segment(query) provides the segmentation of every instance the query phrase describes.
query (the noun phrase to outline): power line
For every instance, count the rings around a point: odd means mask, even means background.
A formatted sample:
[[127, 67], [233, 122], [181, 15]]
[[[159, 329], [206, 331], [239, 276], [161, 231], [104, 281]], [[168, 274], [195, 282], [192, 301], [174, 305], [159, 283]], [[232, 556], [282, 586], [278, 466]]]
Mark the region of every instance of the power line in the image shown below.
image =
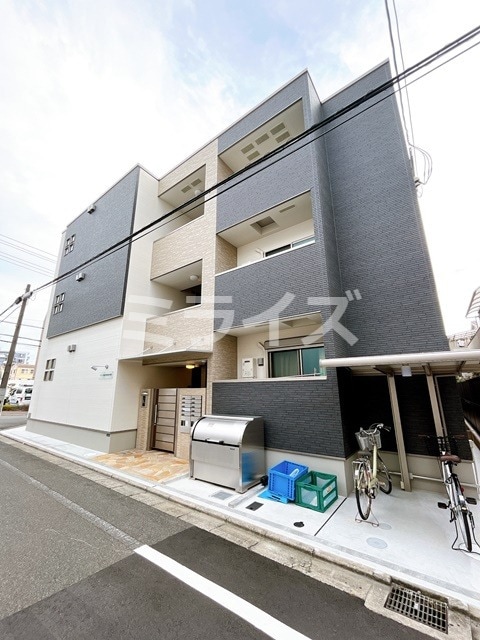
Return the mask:
[[[22, 327], [26, 327], [33, 328], [40, 330], [42, 330], [43, 327], [41, 325], [39, 326], [22, 323]], [[5, 321], [0, 321], [3, 322], [6, 324], [16, 324], [16, 323], [9, 321], [3, 320]]]
[[[94, 256], [34, 290], [34, 294], [65, 279], [77, 271], [102, 259], [128, 246], [129, 243], [143, 237], [157, 228], [163, 221], [177, 213], [183, 214], [188, 212], [191, 205], [198, 206], [198, 201], [207, 202], [218, 197], [217, 192], [208, 198], [204, 197], [221, 188], [223, 193], [262, 171], [303, 147], [311, 143], [388, 98], [391, 94], [384, 95], [381, 99], [336, 125], [315, 138], [311, 137], [313, 133], [325, 127], [391, 88], [396, 93], [395, 85], [400, 86], [400, 82], [423, 69], [480, 34], [480, 26], [466, 33], [402, 72], [350, 103], [333, 114], [303, 132], [286, 143], [223, 180], [153, 221]], [[310, 136], [310, 138], [303, 146], [297, 146], [287, 154], [283, 153], [288, 149], [303, 139]], [[450, 59], [416, 79], [410, 80], [410, 84], [450, 61]], [[480, 43], [476, 43], [458, 55], [464, 53]], [[280, 158], [269, 162], [279, 154], [283, 154]], [[241, 179], [239, 177], [248, 172], [247, 176]], [[259, 167], [258, 171], [251, 171]]]
[[[33, 246], [10, 237], [0, 233], [0, 238], [5, 238], [19, 245], [22, 245], [29, 248], [29, 249], [33, 249], [34, 252], [41, 253], [45, 254], [46, 257], [38, 256], [42, 259], [48, 260], [54, 262], [56, 261], [56, 256], [39, 248]], [[20, 247], [18, 247], [20, 250], [30, 252]], [[4, 241], [0, 240], [0, 242], [4, 242], [5, 244], [9, 244]]]
[[[41, 341], [42, 340], [32, 338], [25, 336], [19, 336], [19, 339], [22, 339], [40, 343]], [[0, 336], [11, 338], [13, 337], [13, 335], [0, 333]], [[5, 342], [5, 340], [1, 340], [4, 342]]]
[[[417, 186], [424, 185], [427, 183], [431, 176], [433, 165], [432, 159], [429, 153], [415, 144], [415, 140], [413, 122], [408, 90], [408, 83], [404, 82], [399, 84], [399, 89], [398, 93], [403, 124], [407, 142], [410, 148], [410, 158]], [[398, 75], [399, 74], [397, 61], [396, 48], [394, 40], [392, 24], [390, 13], [388, 0], [385, 0], [385, 4], [395, 72]], [[395, 21], [395, 26], [402, 71], [404, 70], [405, 66], [399, 23], [395, 0], [390, 0], [393, 6]], [[420, 178], [416, 156], [418, 152], [423, 158], [423, 179]], [[406, 110], [404, 105], [403, 96], [405, 93]], [[408, 127], [405, 111], [407, 112], [409, 123]]]
[[39, 273], [39, 274], [49, 276], [55, 270], [52, 268], [42, 267], [42, 266], [14, 256], [0, 252], [0, 257], [5, 261], [20, 267], [27, 269], [32, 272]]

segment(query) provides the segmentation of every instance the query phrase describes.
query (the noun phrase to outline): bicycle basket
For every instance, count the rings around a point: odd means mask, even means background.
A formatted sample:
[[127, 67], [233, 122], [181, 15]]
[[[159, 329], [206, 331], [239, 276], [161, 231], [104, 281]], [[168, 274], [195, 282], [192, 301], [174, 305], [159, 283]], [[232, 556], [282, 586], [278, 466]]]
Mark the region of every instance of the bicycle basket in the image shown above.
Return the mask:
[[364, 451], [367, 450], [372, 450], [375, 443], [380, 450], [381, 446], [381, 433], [377, 430], [366, 430], [355, 433], [356, 438], [360, 449]]

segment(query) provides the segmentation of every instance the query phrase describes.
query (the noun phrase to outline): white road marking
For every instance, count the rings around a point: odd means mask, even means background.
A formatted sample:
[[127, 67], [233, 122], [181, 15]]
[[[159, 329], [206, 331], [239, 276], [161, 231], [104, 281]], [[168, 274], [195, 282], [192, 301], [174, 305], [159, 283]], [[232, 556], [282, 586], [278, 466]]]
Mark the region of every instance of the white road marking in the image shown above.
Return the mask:
[[275, 640], [311, 640], [306, 636], [300, 633], [250, 603], [213, 582], [203, 577], [167, 556], [146, 545], [141, 545], [135, 552], [189, 586], [240, 617], [267, 635]]
[[0, 460], [0, 465], [6, 468], [37, 488], [64, 506], [82, 517], [101, 530], [124, 544], [133, 551], [142, 544], [140, 542], [106, 521], [73, 502], [61, 494], [51, 489], [47, 486], [23, 472], [14, 466], [3, 460]]

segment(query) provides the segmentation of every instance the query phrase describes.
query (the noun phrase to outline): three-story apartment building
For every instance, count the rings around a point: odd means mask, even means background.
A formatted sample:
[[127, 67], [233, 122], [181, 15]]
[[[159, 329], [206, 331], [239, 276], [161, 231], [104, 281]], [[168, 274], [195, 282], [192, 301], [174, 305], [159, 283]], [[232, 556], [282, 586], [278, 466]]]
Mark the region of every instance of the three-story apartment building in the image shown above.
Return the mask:
[[[264, 416], [268, 464], [290, 457], [337, 474], [342, 490], [350, 489], [350, 458], [356, 451], [355, 430], [374, 421], [391, 422], [397, 409], [402, 417], [402, 443], [408, 455], [424, 456], [424, 446], [416, 436], [437, 429], [431, 384], [425, 375], [399, 376], [394, 368], [373, 367], [357, 377], [352, 367], [326, 368], [329, 360], [393, 354], [442, 352], [448, 349], [417, 203], [415, 183], [389, 78], [389, 63], [383, 63], [322, 103], [307, 72], [303, 72], [159, 180], [138, 165], [69, 224], [63, 236], [51, 312], [42, 347], [28, 429], [102, 451], [156, 447], [187, 458], [190, 426], [203, 413]], [[444, 427], [456, 433], [463, 430], [462, 411], [450, 369], [435, 378], [435, 391]], [[395, 459], [398, 442], [393, 434], [385, 446]], [[376, 96], [369, 92], [384, 84], [385, 89]], [[392, 378], [396, 403], [392, 409]]]

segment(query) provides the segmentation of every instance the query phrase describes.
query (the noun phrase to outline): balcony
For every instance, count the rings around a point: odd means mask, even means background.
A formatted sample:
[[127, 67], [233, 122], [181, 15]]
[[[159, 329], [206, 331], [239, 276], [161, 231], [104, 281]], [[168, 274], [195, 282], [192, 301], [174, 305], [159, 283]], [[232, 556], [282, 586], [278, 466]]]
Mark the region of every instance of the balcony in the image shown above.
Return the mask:
[[194, 202], [190, 202], [206, 190], [205, 180], [206, 168], [203, 166], [197, 170], [166, 190], [160, 192], [159, 197], [166, 206], [168, 210], [179, 210], [159, 228], [163, 236], [167, 235], [176, 229], [197, 219], [204, 215], [204, 197], [198, 199]]
[[219, 233], [218, 236], [222, 238], [235, 248], [237, 258], [236, 267], [240, 267], [314, 242], [314, 232], [310, 192], [307, 192], [247, 219]]
[[292, 105], [269, 120], [223, 152], [219, 157], [231, 171], [236, 172], [244, 168], [287, 143], [305, 130], [302, 100], [299, 100]]

